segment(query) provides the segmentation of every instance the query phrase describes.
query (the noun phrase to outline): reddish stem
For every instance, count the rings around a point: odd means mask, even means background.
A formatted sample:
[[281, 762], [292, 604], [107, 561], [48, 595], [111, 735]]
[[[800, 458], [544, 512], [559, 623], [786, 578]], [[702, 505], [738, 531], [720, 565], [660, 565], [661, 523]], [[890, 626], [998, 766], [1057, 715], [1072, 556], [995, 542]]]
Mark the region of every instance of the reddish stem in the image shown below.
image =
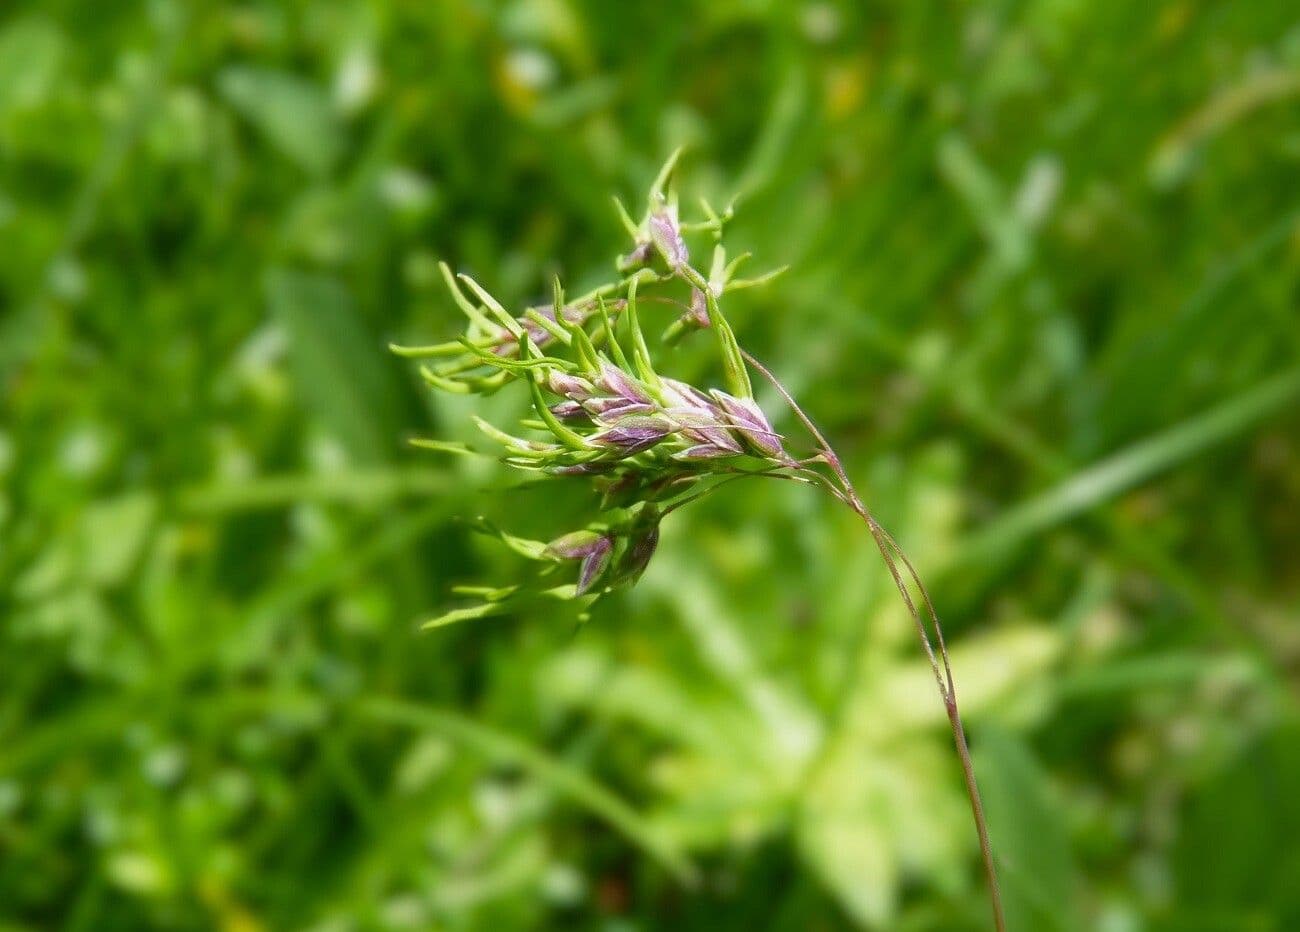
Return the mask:
[[[840, 459], [822, 433], [771, 371], [743, 348], [744, 359], [769, 381], [815, 440], [822, 456], [840, 485], [837, 497], [859, 516], [867, 526], [914, 623], [920, 643], [930, 663], [949, 722], [962, 770], [980, 846], [981, 855], [996, 931], [1002, 932], [1006, 929], [999, 885], [982, 802], [957, 702], [954, 679], [940, 622], [932, 601], [914, 566], [888, 532], [878, 524], [852, 484]], [[935, 638], [932, 642], [924, 620], [898, 568], [900, 561], [922, 597], [922, 602], [934, 628]]]

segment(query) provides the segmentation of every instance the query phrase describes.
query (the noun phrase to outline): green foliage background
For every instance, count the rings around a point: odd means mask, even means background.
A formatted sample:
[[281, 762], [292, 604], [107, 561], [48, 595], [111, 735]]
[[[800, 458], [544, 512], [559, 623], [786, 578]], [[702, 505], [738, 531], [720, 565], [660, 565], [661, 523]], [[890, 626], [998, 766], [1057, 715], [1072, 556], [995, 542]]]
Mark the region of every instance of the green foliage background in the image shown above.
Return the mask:
[[[647, 578], [576, 632], [571, 618], [542, 613], [417, 634], [454, 582], [509, 577], [516, 562], [455, 519], [480, 514], [543, 538], [573, 528], [589, 504], [575, 487], [510, 492], [503, 470], [415, 453], [406, 435], [468, 436], [476, 402], [429, 398], [384, 342], [443, 340], [459, 326], [435, 271], [443, 257], [516, 306], [546, 294], [552, 271], [578, 289], [602, 275], [623, 241], [608, 195], [638, 198], [668, 150], [687, 143], [683, 195], [747, 193], [730, 241], [790, 273], [731, 305], [739, 339], [780, 373], [837, 444], [869, 501], [921, 565], [945, 616], [1015, 930], [1278, 930], [1300, 928], [1297, 687], [1300, 634], [1300, 16], [1283, 2], [661, 2], [82, 3], [6, 3], [0, 32], [0, 926], [15, 929], [987, 929], [971, 828], [941, 711], [900, 607], [860, 526], [806, 489], [754, 481], [673, 517]], [[717, 384], [708, 340], [674, 351], [673, 374]], [[525, 402], [507, 391], [485, 407], [504, 418]]]

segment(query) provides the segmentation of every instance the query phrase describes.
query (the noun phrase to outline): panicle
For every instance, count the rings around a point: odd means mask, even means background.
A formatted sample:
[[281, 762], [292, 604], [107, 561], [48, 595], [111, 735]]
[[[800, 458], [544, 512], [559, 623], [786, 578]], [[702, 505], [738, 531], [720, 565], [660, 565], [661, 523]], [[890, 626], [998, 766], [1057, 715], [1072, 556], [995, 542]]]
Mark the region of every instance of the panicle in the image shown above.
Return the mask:
[[[544, 588], [546, 594], [589, 600], [609, 588], [636, 580], [657, 548], [661, 516], [691, 498], [700, 485], [750, 468], [781, 469], [793, 463], [765, 415], [752, 398], [744, 362], [721, 303], [729, 292], [763, 281], [734, 279], [744, 255], [728, 263], [720, 238], [732, 208], [718, 213], [702, 200], [704, 220], [683, 223], [673, 185], [676, 153], [655, 178], [639, 223], [617, 204], [633, 246], [616, 260], [617, 278], [569, 299], [556, 279], [549, 303], [535, 303], [513, 312], [474, 279], [440, 266], [450, 295], [468, 322], [459, 339], [429, 346], [393, 346], [398, 355], [427, 360], [420, 374], [437, 391], [489, 395], [517, 381], [526, 387], [532, 413], [520, 423], [524, 436], [476, 418], [479, 429], [502, 449], [501, 462], [546, 477], [584, 478], [601, 493], [598, 514], [586, 527], [549, 542], [522, 547], [519, 538], [503, 537], [513, 548], [545, 564], [537, 579], [577, 562], [572, 589]], [[672, 295], [685, 284], [689, 303], [664, 336], [669, 344], [694, 330], [713, 329], [728, 390], [700, 387], [661, 374], [639, 323], [647, 303], [683, 304]], [[693, 267], [686, 237], [708, 232], [714, 240], [707, 275]], [[464, 444], [423, 440], [424, 447], [451, 452], [477, 452]]]

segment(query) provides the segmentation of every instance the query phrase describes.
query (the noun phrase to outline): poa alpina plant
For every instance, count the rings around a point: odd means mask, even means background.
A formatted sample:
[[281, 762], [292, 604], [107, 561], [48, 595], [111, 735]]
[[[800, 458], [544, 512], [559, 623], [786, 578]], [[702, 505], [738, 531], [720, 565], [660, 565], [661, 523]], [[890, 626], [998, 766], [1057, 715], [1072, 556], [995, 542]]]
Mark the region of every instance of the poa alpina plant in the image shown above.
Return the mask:
[[[654, 555], [663, 518], [725, 484], [746, 477], [771, 477], [818, 486], [854, 512], [865, 524], [909, 612], [947, 712], [974, 817], [997, 930], [1005, 929], [995, 870], [982, 807], [958, 707], [954, 679], [938, 616], [913, 564], [867, 508], [823, 434], [770, 370], [740, 347], [721, 306], [728, 294], [765, 283], [782, 270], [753, 278], [737, 277], [747, 254], [729, 260], [721, 239], [732, 208], [719, 212], [702, 200], [700, 219], [684, 223], [671, 181], [678, 153], [664, 165], [650, 190], [646, 212], [638, 223], [615, 201], [632, 244], [617, 261], [617, 279], [585, 294], [569, 298], [555, 279], [551, 304], [511, 313], [474, 279], [441, 266], [448, 289], [469, 323], [458, 340], [429, 346], [392, 346], [400, 356], [429, 360], [419, 370], [432, 388], [456, 394], [488, 394], [520, 382], [531, 397], [532, 416], [519, 423], [522, 435], [475, 418], [479, 430], [499, 447], [502, 461], [518, 470], [591, 482], [600, 493], [598, 514], [585, 526], [545, 542], [521, 538], [480, 521], [477, 526], [538, 565], [527, 581], [497, 587], [459, 586], [454, 592], [474, 600], [425, 624], [434, 627], [510, 611], [540, 597], [576, 602], [584, 614], [600, 597], [636, 582]], [[662, 336], [670, 344], [695, 331], [710, 331], [721, 361], [726, 389], [696, 387], [660, 373], [642, 329], [640, 306], [647, 303], [674, 305], [681, 312]], [[771, 383], [811, 438], [811, 451], [796, 455], [753, 398], [750, 368]], [[686, 237], [713, 241], [707, 276], [694, 265]], [[468, 445], [417, 439], [416, 445], [445, 452], [478, 454]]]

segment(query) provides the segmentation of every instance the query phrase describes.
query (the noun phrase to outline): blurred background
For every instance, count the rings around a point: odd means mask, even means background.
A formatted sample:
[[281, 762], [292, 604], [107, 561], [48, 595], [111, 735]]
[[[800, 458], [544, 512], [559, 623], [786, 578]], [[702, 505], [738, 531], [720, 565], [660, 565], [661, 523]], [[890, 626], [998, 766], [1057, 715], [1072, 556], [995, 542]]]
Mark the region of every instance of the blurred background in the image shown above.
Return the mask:
[[[437, 279], [438, 259], [472, 273], [513, 307], [547, 295], [552, 272], [577, 288], [602, 279], [625, 244], [609, 195], [637, 204], [666, 153], [684, 143], [683, 200], [747, 191], [728, 244], [791, 272], [730, 304], [739, 339], [778, 372], [839, 447], [864, 495], [922, 568], [945, 618], [1014, 930], [1279, 930], [1300, 928], [1300, 184], [1300, 12], [1285, 2], [601, 2], [581, 0], [179, 3], [7, 2], [0, 31], [0, 921], [3, 929], [972, 930], [989, 928], [972, 829], [944, 717], [899, 601], [853, 516], [797, 486], [744, 483], [672, 518], [647, 577], [583, 626], [544, 611], [419, 634], [456, 582], [509, 579], [518, 562], [459, 520], [479, 513], [543, 537], [578, 527], [591, 504], [572, 488], [507, 492], [504, 470], [408, 449], [409, 435], [467, 436], [472, 412], [508, 419], [524, 407], [518, 392], [482, 402], [430, 397], [385, 342], [446, 340], [462, 325]], [[665, 354], [672, 375], [718, 384], [707, 340]]]

